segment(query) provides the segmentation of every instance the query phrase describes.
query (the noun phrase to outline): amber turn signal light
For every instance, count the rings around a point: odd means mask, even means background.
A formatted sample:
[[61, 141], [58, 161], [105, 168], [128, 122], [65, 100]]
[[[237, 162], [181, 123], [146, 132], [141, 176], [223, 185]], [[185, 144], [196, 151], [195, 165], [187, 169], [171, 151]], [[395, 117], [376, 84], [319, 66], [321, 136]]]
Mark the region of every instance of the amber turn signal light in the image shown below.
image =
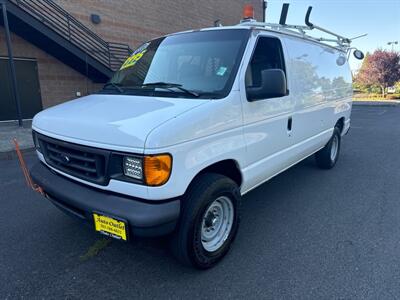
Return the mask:
[[167, 182], [170, 176], [171, 171], [172, 167], [172, 157], [168, 154], [164, 154], [160, 155], [152, 155], [144, 157], [144, 173], [145, 183], [150, 186], [158, 186], [162, 185]]

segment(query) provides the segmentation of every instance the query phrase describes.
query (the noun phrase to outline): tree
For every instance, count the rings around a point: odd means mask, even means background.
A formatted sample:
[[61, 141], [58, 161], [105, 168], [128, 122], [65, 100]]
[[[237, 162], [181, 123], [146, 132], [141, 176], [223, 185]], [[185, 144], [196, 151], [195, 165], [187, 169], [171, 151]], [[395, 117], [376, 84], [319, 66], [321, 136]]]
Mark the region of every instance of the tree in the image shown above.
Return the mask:
[[356, 82], [359, 84], [370, 87], [376, 85], [380, 87], [383, 97], [387, 96], [386, 95], [386, 91], [387, 87], [395, 84], [395, 82], [400, 80], [400, 53], [393, 51], [377, 50], [371, 54], [366, 56], [360, 69], [356, 77]]
[[395, 86], [396, 92], [396, 93], [400, 93], [400, 81], [396, 82], [394, 86]]

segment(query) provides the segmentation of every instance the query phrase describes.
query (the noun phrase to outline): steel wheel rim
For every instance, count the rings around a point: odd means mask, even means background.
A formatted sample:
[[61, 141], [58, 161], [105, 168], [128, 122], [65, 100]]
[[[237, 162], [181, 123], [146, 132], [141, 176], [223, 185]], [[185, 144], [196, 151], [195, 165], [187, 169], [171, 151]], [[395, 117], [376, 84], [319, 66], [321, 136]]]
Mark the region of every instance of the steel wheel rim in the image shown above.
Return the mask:
[[211, 252], [218, 251], [224, 243], [228, 237], [231, 231], [233, 223], [234, 215], [234, 208], [232, 202], [230, 198], [226, 196], [219, 197], [211, 203], [203, 215], [201, 229], [201, 241], [203, 246], [206, 251]]
[[336, 157], [338, 150], [338, 148], [339, 144], [337, 135], [336, 134], [333, 138], [331, 148], [331, 160], [334, 161]]

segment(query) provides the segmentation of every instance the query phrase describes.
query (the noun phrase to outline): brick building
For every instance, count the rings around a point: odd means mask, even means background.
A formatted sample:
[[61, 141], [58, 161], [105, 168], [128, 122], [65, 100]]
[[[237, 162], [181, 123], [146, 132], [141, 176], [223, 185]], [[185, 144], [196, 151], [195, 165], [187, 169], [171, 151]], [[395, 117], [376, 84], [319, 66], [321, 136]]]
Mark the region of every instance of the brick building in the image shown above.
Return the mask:
[[[217, 20], [224, 25], [231, 25], [240, 22], [243, 4], [248, 3], [254, 4], [256, 17], [261, 20], [262, 0], [101, 0], [2, 0], [6, 5], [13, 53], [20, 101], [23, 118], [29, 119], [39, 110], [94, 91], [104, 84], [123, 58], [129, 53], [127, 49], [133, 49], [144, 41], [173, 32], [196, 28], [211, 27]], [[8, 61], [7, 43], [4, 24], [4, 15], [0, 19], [0, 121], [12, 119], [16, 119], [15, 101], [13, 96], [11, 74]], [[116, 45], [117, 51], [108, 42], [122, 43]]]

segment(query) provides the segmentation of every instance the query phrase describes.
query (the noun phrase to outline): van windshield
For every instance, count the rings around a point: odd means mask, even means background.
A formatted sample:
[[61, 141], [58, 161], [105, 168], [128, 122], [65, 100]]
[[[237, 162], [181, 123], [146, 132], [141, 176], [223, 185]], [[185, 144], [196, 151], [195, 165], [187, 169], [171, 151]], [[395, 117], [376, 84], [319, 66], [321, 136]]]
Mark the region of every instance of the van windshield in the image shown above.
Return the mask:
[[142, 45], [137, 49], [132, 54], [104, 87], [101, 93], [107, 93], [169, 97], [196, 98], [223, 98], [228, 94], [232, 86], [249, 34], [248, 30], [235, 29], [231, 30], [220, 30], [200, 31], [177, 34], [156, 39]]

